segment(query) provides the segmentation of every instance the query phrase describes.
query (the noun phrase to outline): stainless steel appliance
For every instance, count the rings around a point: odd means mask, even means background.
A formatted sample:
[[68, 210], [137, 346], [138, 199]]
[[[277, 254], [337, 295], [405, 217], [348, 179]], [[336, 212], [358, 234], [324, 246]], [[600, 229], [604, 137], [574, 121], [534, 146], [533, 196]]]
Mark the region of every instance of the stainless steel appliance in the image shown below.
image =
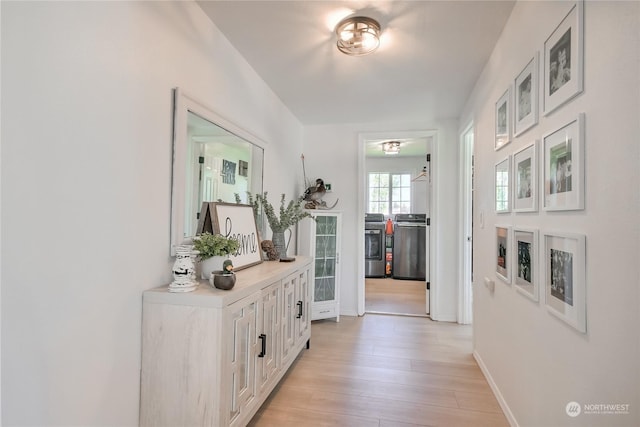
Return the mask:
[[428, 232], [426, 214], [397, 214], [395, 218], [393, 256], [393, 279], [420, 280], [426, 280], [427, 276], [427, 234]]
[[384, 214], [366, 213], [365, 218], [365, 277], [385, 277], [385, 229]]

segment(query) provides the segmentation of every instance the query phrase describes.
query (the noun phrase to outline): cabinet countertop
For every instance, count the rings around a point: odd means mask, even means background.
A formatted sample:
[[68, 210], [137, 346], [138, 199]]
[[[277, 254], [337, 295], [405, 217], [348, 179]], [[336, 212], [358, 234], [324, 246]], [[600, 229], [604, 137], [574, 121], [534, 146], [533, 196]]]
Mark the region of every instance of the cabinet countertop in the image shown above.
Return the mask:
[[297, 255], [295, 261], [291, 262], [265, 261], [256, 265], [236, 272], [236, 285], [230, 290], [222, 290], [212, 287], [207, 280], [198, 280], [199, 286], [195, 291], [183, 293], [168, 292], [168, 285], [144, 291], [143, 296], [143, 303], [150, 303], [209, 307], [216, 308], [222, 308], [251, 294], [267, 286], [275, 281], [279, 280], [298, 270], [312, 261], [310, 257]]

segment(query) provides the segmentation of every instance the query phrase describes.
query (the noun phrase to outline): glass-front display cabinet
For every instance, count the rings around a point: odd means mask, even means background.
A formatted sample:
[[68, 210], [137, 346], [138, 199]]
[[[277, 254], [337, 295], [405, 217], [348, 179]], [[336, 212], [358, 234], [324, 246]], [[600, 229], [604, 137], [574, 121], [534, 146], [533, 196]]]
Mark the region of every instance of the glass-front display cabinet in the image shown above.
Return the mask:
[[313, 277], [311, 281], [313, 285], [312, 296], [312, 315], [311, 320], [316, 320], [328, 318], [334, 318], [339, 321], [340, 266], [341, 230], [342, 217], [340, 212], [330, 211], [313, 210], [308, 212], [316, 219], [305, 218], [298, 224], [298, 250], [301, 255], [311, 256], [314, 260]]

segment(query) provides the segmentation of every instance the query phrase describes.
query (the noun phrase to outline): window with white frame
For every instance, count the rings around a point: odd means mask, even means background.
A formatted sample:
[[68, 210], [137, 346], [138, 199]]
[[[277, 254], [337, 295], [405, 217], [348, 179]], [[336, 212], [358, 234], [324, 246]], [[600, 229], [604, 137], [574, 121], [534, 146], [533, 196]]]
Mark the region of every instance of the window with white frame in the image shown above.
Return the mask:
[[387, 216], [402, 213], [410, 213], [411, 205], [411, 179], [410, 174], [400, 173], [374, 172], [376, 173], [369, 173], [368, 180], [368, 188], [369, 192], [368, 203], [368, 213], [381, 213]]

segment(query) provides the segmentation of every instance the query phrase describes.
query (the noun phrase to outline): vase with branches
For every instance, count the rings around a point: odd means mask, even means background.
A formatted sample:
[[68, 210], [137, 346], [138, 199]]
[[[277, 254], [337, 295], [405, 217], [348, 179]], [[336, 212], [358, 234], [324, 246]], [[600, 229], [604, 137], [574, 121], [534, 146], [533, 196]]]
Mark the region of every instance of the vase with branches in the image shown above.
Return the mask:
[[[303, 209], [304, 198], [293, 199], [287, 202], [285, 194], [281, 195], [279, 208], [277, 211], [269, 201], [267, 191], [260, 194], [252, 195], [248, 192], [248, 203], [254, 207], [254, 215], [258, 216], [261, 208], [272, 231], [272, 240], [276, 248], [281, 259], [286, 258], [288, 244], [285, 240], [284, 233], [304, 218], [314, 218], [311, 214]], [[235, 201], [239, 200], [238, 194]], [[289, 235], [289, 240], [291, 239], [291, 235]]]

